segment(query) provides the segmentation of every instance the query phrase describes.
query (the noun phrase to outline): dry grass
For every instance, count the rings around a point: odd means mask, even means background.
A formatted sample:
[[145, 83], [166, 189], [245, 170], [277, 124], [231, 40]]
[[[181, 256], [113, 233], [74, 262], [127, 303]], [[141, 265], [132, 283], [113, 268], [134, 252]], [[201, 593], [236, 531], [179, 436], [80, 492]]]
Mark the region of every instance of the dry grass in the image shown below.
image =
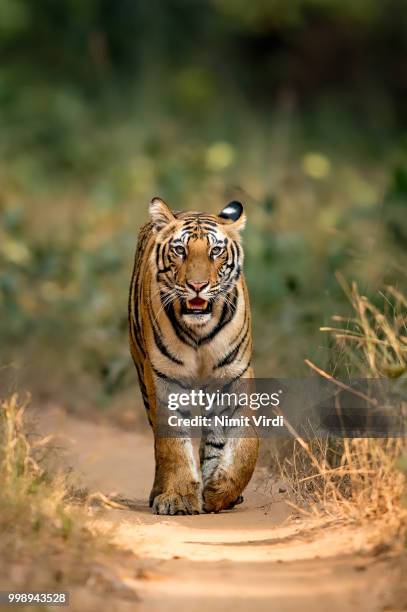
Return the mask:
[[99, 571], [114, 550], [107, 535], [102, 537], [90, 530], [87, 504], [74, 500], [67, 476], [52, 468], [54, 451], [51, 447], [52, 437], [43, 438], [36, 435], [26, 416], [27, 402], [21, 403], [15, 395], [0, 402], [0, 588], [28, 590], [69, 588], [92, 583], [95, 572]]
[[[406, 449], [406, 438], [323, 438], [316, 438], [306, 441], [295, 435], [294, 450], [279, 463], [283, 477], [290, 483], [296, 504], [309, 513], [325, 513], [335, 519], [354, 520], [384, 518], [396, 531], [401, 528], [407, 514], [402, 501], [405, 488], [405, 476], [399, 468], [399, 461]], [[406, 408], [405, 395], [407, 347], [407, 302], [403, 295], [391, 286], [383, 294], [383, 309], [379, 308], [359, 293], [356, 284], [350, 288], [340, 279], [353, 307], [354, 315], [351, 319], [333, 317], [342, 326], [325, 328], [321, 330], [333, 335], [340, 358], [349, 376], [369, 378], [392, 378], [403, 398], [402, 407], [403, 415]], [[333, 376], [307, 361], [314, 372], [335, 381]]]

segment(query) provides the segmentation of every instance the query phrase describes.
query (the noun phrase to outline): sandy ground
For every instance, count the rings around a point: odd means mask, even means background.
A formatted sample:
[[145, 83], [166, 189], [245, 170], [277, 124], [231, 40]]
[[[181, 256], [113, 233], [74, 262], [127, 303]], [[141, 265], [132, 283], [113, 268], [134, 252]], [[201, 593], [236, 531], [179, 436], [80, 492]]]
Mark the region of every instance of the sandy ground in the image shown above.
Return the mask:
[[44, 431], [59, 431], [63, 436], [59, 442], [64, 448], [64, 461], [75, 470], [82, 484], [91, 490], [109, 494], [115, 492], [133, 500], [133, 510], [111, 509], [99, 511], [90, 520], [98, 531], [112, 531], [115, 542], [120, 549], [128, 551], [125, 569], [112, 559], [112, 573], [125, 595], [118, 594], [104, 601], [94, 597], [89, 589], [72, 592], [72, 609], [170, 611], [233, 610], [256, 610], [332, 612], [388, 610], [403, 609], [390, 606], [392, 582], [398, 569], [388, 558], [370, 553], [374, 543], [374, 533], [370, 530], [323, 524], [296, 516], [286, 502], [284, 493], [280, 493], [278, 483], [273, 484], [259, 467], [245, 494], [245, 502], [231, 511], [213, 515], [163, 517], [153, 515], [148, 507], [147, 500], [153, 477], [153, 451], [151, 433], [127, 431], [66, 416], [62, 411], [42, 414], [40, 421]]

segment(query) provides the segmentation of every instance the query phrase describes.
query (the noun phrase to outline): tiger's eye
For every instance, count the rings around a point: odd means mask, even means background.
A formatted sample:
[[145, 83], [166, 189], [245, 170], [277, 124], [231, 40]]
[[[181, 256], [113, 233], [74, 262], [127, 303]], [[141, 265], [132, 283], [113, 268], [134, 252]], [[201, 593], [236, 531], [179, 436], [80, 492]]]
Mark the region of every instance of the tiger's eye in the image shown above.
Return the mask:
[[184, 256], [186, 251], [184, 247], [180, 245], [174, 247], [174, 251], [175, 251], [177, 255], [182, 256]]
[[213, 256], [217, 256], [221, 253], [223, 249], [221, 247], [217, 246], [215, 246], [211, 251], [211, 255]]

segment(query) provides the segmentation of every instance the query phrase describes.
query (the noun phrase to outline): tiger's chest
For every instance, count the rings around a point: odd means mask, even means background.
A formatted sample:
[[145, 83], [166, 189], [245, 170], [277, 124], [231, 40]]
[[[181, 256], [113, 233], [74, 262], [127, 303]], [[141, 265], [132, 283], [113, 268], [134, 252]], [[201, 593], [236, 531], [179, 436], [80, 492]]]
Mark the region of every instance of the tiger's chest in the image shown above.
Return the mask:
[[238, 352], [234, 355], [235, 348], [238, 344], [237, 340], [239, 333], [244, 327], [244, 312], [237, 314], [233, 321], [211, 338], [196, 346], [192, 346], [182, 341], [171, 327], [168, 331], [167, 335], [160, 340], [152, 332], [148, 348], [149, 358], [155, 370], [172, 379], [190, 378], [194, 379], [229, 378], [237, 376], [242, 369], [243, 352]]

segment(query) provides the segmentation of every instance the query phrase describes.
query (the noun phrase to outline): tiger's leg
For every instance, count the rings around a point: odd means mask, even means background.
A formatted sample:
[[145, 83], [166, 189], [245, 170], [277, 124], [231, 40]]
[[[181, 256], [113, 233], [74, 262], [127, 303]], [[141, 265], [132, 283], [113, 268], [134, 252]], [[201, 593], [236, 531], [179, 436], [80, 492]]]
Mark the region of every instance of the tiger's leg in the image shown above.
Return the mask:
[[182, 438], [159, 438], [155, 436], [155, 452], [156, 468], [154, 484], [150, 497], [150, 504], [155, 514], [199, 514], [201, 510], [201, 484], [194, 458], [191, 440]]
[[162, 382], [153, 376], [154, 392], [151, 397], [150, 402], [152, 409], [152, 426], [154, 434], [155, 464], [155, 478], [149, 501], [154, 513], [170, 515], [181, 514], [199, 514], [202, 506], [202, 490], [201, 481], [193, 451], [192, 442], [190, 438], [188, 429], [181, 429], [177, 431], [178, 437], [159, 437], [158, 432], [158, 411], [161, 410], [165, 421], [168, 417], [168, 411], [167, 398], [168, 390]]
[[203, 484], [203, 509], [207, 512], [218, 512], [223, 509], [228, 509], [243, 501], [242, 494], [252, 475], [257, 461], [259, 443], [257, 438], [228, 438], [212, 431], [201, 441], [200, 454]]
[[[217, 512], [223, 509], [228, 509], [243, 501], [242, 494], [254, 471], [258, 455], [259, 442], [254, 430], [251, 438], [251, 431], [237, 427], [217, 427], [207, 431], [200, 447], [200, 456], [203, 484], [203, 509], [207, 512]], [[251, 393], [254, 389], [253, 373], [250, 368], [248, 378], [238, 379], [229, 384], [225, 383], [223, 391], [235, 393]], [[239, 417], [247, 414], [247, 408], [238, 406], [231, 407], [219, 405], [217, 409], [219, 415], [229, 415], [229, 417]]]

